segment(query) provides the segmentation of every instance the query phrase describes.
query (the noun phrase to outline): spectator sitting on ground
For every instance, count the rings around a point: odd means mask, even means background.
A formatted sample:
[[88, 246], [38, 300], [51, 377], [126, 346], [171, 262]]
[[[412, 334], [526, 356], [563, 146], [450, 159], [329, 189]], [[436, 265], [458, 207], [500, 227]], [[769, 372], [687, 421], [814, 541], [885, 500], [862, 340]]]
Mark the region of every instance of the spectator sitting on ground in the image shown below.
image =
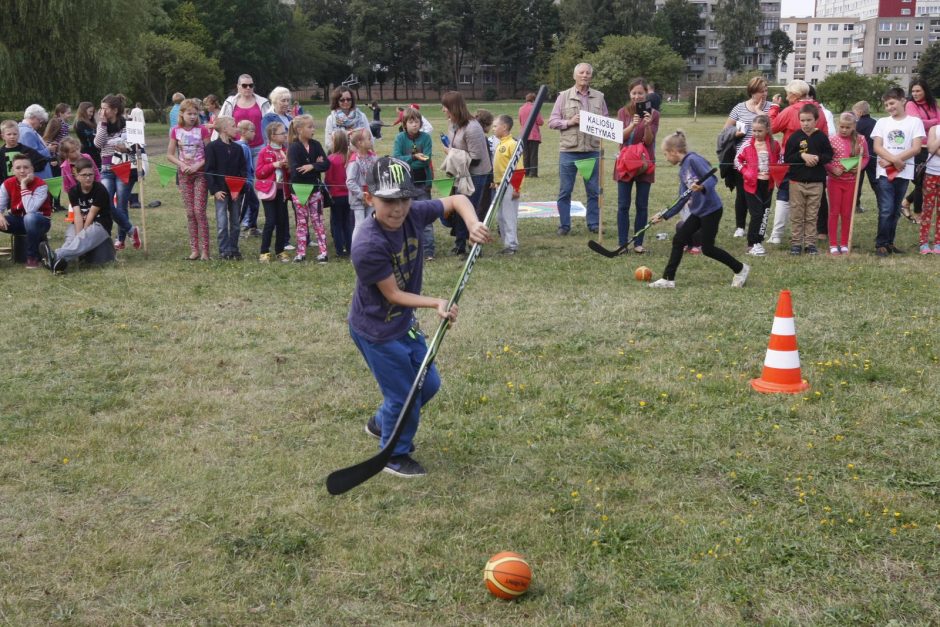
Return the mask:
[[48, 269], [55, 273], [64, 272], [68, 264], [99, 247], [110, 240], [112, 225], [109, 194], [105, 186], [95, 180], [97, 173], [94, 163], [89, 159], [82, 157], [72, 166], [72, 171], [78, 183], [68, 193], [70, 205], [73, 209], [73, 223], [67, 227], [65, 243], [61, 247], [53, 252], [48, 251], [48, 242], [42, 242], [39, 247], [45, 251], [42, 257]]

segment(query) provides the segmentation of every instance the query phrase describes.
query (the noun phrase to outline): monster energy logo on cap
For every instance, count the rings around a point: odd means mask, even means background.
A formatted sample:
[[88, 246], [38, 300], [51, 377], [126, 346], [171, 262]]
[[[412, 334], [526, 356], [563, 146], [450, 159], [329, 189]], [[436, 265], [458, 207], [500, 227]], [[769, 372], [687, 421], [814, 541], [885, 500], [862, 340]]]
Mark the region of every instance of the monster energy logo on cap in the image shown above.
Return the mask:
[[366, 182], [370, 193], [374, 196], [386, 199], [409, 198], [415, 197], [418, 193], [413, 183], [410, 167], [404, 161], [391, 157], [383, 157], [378, 159], [368, 173]]

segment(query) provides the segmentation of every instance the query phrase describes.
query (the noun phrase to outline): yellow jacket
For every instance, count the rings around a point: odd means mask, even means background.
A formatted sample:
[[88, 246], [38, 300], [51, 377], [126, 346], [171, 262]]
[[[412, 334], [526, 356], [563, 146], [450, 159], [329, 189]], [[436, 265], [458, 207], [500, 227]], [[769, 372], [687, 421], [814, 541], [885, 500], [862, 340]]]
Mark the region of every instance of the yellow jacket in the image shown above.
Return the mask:
[[[498, 185], [505, 173], [511, 157], [515, 151], [517, 146], [517, 142], [510, 134], [500, 139], [495, 152], [494, 165], [494, 182]], [[521, 154], [516, 166], [516, 171], [521, 170], [525, 168]]]

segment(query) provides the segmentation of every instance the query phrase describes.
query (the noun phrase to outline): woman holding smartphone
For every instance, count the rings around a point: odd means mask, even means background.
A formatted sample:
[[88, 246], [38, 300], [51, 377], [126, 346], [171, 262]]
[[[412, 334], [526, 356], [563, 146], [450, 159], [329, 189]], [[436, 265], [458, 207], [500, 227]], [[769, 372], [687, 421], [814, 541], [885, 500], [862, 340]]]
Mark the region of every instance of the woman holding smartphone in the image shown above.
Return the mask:
[[[649, 87], [645, 79], [639, 77], [631, 80], [628, 86], [630, 102], [618, 111], [617, 117], [624, 123], [623, 147], [641, 143], [646, 147], [651, 161], [655, 162], [655, 145], [660, 115], [647, 100]], [[634, 233], [642, 229], [648, 221], [648, 205], [651, 186], [655, 180], [655, 172], [641, 174], [627, 181], [617, 180], [618, 196], [618, 211], [617, 216], [619, 245], [624, 246], [629, 240], [629, 216], [633, 191], [636, 190], [636, 208], [634, 224]], [[634, 243], [634, 252], [640, 254], [645, 252], [642, 234]]]

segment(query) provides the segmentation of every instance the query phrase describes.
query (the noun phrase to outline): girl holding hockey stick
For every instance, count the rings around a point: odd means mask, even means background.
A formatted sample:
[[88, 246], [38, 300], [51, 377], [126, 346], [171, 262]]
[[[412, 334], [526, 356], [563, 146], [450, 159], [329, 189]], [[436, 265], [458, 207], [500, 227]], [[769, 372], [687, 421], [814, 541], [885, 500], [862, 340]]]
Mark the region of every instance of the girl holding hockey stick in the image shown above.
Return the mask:
[[[673, 165], [679, 165], [680, 195], [690, 188], [694, 192], [689, 202], [690, 215], [679, 229], [673, 240], [670, 258], [660, 279], [650, 284], [651, 288], [675, 288], [675, 275], [682, 258], [685, 246], [690, 243], [693, 235], [700, 230], [703, 254], [726, 265], [734, 272], [732, 287], [744, 287], [750, 268], [714, 244], [723, 210], [721, 200], [715, 189], [716, 179], [709, 178], [700, 183], [712, 167], [706, 160], [695, 152], [688, 152], [686, 137], [680, 129], [663, 140], [662, 146], [666, 159]], [[657, 223], [670, 218], [681, 210], [681, 205], [677, 205], [653, 218], [652, 222]]]

